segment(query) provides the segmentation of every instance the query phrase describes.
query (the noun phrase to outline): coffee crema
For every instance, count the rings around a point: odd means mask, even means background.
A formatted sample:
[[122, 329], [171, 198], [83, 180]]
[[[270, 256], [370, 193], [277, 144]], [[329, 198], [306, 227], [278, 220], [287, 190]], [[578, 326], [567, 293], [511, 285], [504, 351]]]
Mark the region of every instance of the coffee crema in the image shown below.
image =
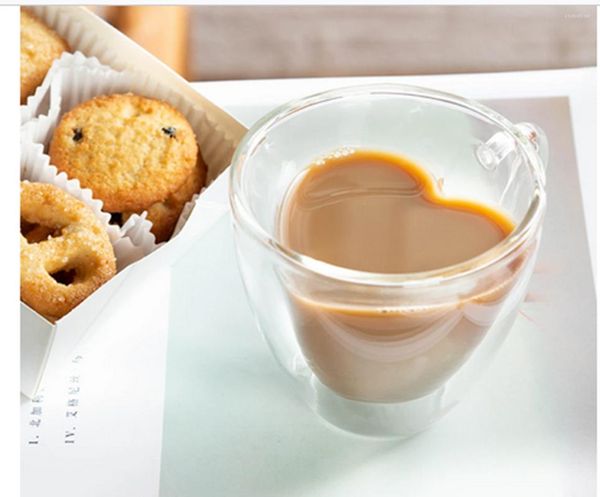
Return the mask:
[[501, 212], [483, 204], [467, 200], [445, 198], [438, 193], [438, 189], [429, 173], [408, 159], [388, 153], [364, 150], [330, 157], [308, 168], [292, 186], [286, 197], [280, 219], [281, 243], [295, 251], [337, 266], [375, 273], [410, 273], [437, 269], [463, 262], [483, 253], [504, 239], [514, 228], [513, 222]]
[[[343, 397], [366, 402], [401, 402], [423, 397], [438, 390], [465, 362], [497, 321], [514, 318], [515, 303], [522, 293], [517, 284], [531, 253], [527, 250], [473, 280], [462, 290], [452, 293], [435, 291], [414, 293], [346, 283], [302, 272], [291, 271], [280, 275], [288, 300], [293, 329], [307, 364], [323, 384]], [[278, 225], [280, 243], [298, 252], [337, 266], [377, 273], [411, 273], [443, 268], [475, 257], [502, 241], [514, 228], [513, 222], [504, 214], [488, 206], [467, 200], [448, 199], [441, 196], [431, 176], [422, 168], [405, 158], [378, 151], [353, 151], [324, 159], [305, 170], [291, 186], [279, 212]], [[512, 309], [509, 315], [502, 309]]]

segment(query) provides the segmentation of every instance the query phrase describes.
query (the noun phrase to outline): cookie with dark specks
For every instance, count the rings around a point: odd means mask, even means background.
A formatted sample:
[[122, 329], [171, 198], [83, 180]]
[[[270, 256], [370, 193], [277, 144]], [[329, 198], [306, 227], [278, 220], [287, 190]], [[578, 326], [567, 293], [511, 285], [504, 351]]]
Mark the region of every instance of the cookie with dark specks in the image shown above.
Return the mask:
[[77, 106], [63, 116], [54, 132], [49, 151], [52, 164], [72, 178], [78, 179], [82, 187], [92, 189], [94, 197], [103, 201], [105, 210], [111, 212], [140, 211], [152, 204], [165, 201], [185, 183], [196, 167], [198, 149], [194, 133], [188, 121], [180, 112], [165, 102], [132, 94], [115, 94], [106, 96], [98, 96]]
[[28, 96], [32, 95], [36, 89], [43, 81], [54, 60], [60, 57], [62, 53], [69, 50], [68, 44], [55, 32], [25, 9], [21, 9], [20, 28], [20, 98], [21, 104], [25, 104]]

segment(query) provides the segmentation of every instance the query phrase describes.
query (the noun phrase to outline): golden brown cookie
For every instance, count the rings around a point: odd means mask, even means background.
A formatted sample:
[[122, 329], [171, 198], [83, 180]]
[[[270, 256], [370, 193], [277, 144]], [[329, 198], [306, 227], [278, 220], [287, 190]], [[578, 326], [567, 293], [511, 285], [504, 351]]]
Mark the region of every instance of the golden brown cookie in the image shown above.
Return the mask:
[[131, 94], [116, 94], [107, 96], [100, 96], [79, 105], [63, 116], [54, 132], [49, 152], [52, 163], [71, 178], [78, 178], [82, 187], [92, 189], [95, 198], [103, 200], [105, 210], [110, 212], [139, 211], [156, 202], [163, 202], [183, 185], [194, 169], [198, 152], [195, 135], [189, 123], [180, 112], [165, 102]]
[[54, 185], [38, 183], [21, 182], [21, 300], [51, 321], [58, 319], [75, 307], [116, 273], [116, 263], [113, 249], [106, 231], [89, 207]]
[[25, 103], [28, 96], [32, 95], [43, 80], [55, 59], [59, 58], [62, 53], [69, 50], [68, 44], [57, 34], [25, 9], [21, 9], [20, 32], [20, 96], [21, 104]]
[[[158, 243], [168, 240], [171, 236], [184, 207], [194, 194], [199, 193], [205, 182], [207, 169], [199, 153], [199, 157], [197, 166], [192, 173], [181, 187], [164, 201], [153, 204], [137, 213], [140, 214], [145, 210], [147, 211], [147, 219], [152, 222], [152, 226], [151, 230], [154, 235]], [[122, 212], [122, 218], [123, 224], [134, 213], [132, 212]]]

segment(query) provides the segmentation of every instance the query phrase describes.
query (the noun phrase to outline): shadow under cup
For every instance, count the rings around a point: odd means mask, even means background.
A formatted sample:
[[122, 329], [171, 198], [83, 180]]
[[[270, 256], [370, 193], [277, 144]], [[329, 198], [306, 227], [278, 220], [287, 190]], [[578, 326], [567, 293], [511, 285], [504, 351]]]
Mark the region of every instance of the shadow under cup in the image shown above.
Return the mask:
[[[508, 332], [524, 296], [536, 256], [545, 204], [544, 171], [547, 148], [543, 132], [531, 124], [515, 125], [483, 105], [450, 95], [403, 85], [370, 85], [326, 92], [281, 107], [262, 119], [249, 131], [237, 151], [232, 164], [230, 195], [240, 270], [258, 325], [273, 353], [317, 413], [340, 428], [372, 436], [409, 436], [426, 428], [456, 404], [468, 386], [479, 377]], [[287, 190], [300, 173], [320, 157], [347, 148], [378, 150], [405, 156], [427, 169], [442, 187], [443, 196], [469, 199], [503, 210], [515, 223], [516, 229], [499, 244], [478, 257], [450, 267], [414, 274], [374, 274], [338, 267], [295, 253], [280, 244], [278, 231], [279, 215]]]

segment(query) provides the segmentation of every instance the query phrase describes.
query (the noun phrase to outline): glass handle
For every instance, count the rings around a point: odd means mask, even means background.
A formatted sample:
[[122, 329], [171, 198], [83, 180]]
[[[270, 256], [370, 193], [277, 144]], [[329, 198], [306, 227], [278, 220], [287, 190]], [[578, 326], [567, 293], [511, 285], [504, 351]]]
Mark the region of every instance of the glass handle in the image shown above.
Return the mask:
[[[477, 159], [484, 168], [491, 171], [497, 168], [502, 161], [508, 157], [510, 153], [515, 151], [516, 145], [513, 135], [506, 132], [498, 132], [485, 142], [480, 144], [476, 150]], [[549, 151], [547, 138], [545, 132], [538, 126], [532, 123], [522, 122], [515, 126], [523, 136], [527, 140], [533, 145], [540, 159], [545, 173], [548, 163]]]
[[540, 158], [545, 172], [548, 166], [549, 154], [549, 149], [547, 137], [544, 131], [538, 126], [532, 123], [524, 122], [516, 125], [517, 128], [524, 134], [527, 139], [534, 147]]

